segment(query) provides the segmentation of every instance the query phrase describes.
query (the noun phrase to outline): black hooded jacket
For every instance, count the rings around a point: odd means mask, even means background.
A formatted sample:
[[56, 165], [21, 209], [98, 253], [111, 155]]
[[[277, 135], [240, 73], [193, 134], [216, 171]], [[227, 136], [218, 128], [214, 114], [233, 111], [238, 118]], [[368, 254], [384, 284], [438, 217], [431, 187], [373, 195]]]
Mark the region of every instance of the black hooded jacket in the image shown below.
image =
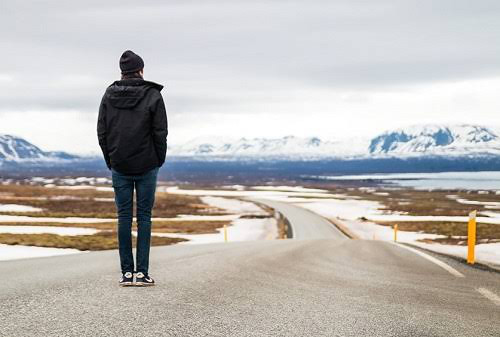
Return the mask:
[[97, 128], [98, 139], [108, 168], [127, 175], [140, 175], [154, 168], [162, 166], [166, 158], [168, 128], [166, 111], [163, 99], [160, 91], [164, 88], [161, 85], [138, 78], [116, 81], [107, 88], [100, 105]]

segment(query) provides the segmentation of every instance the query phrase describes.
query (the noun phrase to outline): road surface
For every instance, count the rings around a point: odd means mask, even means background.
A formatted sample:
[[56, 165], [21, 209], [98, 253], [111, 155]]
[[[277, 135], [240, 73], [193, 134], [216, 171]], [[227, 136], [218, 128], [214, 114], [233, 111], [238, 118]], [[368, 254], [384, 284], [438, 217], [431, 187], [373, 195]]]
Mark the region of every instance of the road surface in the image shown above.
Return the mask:
[[265, 204], [277, 210], [286, 216], [289, 220], [292, 228], [293, 238], [298, 239], [322, 239], [329, 238], [339, 240], [347, 240], [344, 234], [334, 226], [326, 219], [317, 215], [310, 211], [300, 207], [287, 203], [263, 199], [253, 199], [254, 201]]
[[448, 259], [440, 259], [466, 277], [456, 277], [438, 265], [410, 251], [389, 243], [346, 239], [330, 224], [316, 214], [289, 205], [273, 204], [288, 217], [297, 235], [304, 235], [304, 239], [196, 245], [182, 245], [152, 248], [151, 271], [159, 285], [146, 288], [118, 288], [118, 255], [116, 251], [96, 252], [74, 255], [0, 262], [0, 336], [344, 336], [500, 336], [500, 304], [495, 304], [495, 294], [500, 294], [500, 274], [478, 270]]

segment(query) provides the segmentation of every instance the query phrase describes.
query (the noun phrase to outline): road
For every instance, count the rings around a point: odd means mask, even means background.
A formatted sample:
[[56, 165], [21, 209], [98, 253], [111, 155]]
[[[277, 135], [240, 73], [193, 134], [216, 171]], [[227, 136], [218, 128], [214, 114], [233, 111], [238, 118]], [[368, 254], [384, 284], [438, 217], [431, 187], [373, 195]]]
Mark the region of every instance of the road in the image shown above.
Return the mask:
[[500, 306], [483, 295], [485, 289], [492, 294], [500, 294], [500, 274], [474, 269], [450, 259], [439, 259], [466, 276], [457, 277], [430, 261], [410, 251], [389, 243], [346, 239], [329, 223], [313, 213], [294, 206], [274, 203], [289, 219], [297, 235], [304, 235], [303, 239], [196, 245], [182, 245], [152, 248], [151, 271], [158, 283], [157, 287], [139, 288], [121, 288], [116, 285], [119, 273], [117, 251], [96, 252], [74, 255], [1, 262], [0, 313], [0, 336], [391, 336], [500, 336]]
[[326, 219], [317, 215], [310, 211], [287, 203], [263, 199], [253, 199], [254, 201], [265, 204], [277, 210], [283, 214], [289, 219], [293, 234], [293, 238], [298, 239], [322, 239], [329, 238], [339, 240], [347, 240], [343, 233], [335, 227]]

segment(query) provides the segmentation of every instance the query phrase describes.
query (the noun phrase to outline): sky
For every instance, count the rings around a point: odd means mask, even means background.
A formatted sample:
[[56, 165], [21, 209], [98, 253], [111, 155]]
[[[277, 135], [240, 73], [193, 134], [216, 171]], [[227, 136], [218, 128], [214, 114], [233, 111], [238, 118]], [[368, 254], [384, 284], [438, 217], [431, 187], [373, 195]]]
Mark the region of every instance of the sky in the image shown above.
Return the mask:
[[169, 144], [181, 144], [195, 137], [248, 137], [317, 136], [326, 140], [374, 136], [384, 131], [416, 124], [477, 124], [497, 128], [500, 124], [500, 2], [496, 0], [340, 0], [262, 0], [245, 1], [241, 0], [97, 1], [66, 1], [20, 0], [0, 3], [0, 133], [19, 135], [46, 150], [61, 150], [82, 154], [99, 153], [96, 132], [97, 108], [106, 87], [119, 77], [119, 57], [124, 50], [131, 49], [144, 58], [146, 79], [166, 85], [162, 93], [166, 102], [169, 122]]

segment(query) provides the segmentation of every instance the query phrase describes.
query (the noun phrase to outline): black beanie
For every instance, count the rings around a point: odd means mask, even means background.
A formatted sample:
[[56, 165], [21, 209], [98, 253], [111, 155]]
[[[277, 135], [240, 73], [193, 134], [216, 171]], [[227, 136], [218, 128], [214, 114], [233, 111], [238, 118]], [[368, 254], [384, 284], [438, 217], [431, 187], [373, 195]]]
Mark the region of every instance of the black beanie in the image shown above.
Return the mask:
[[120, 59], [120, 65], [121, 73], [124, 74], [137, 72], [144, 68], [144, 63], [141, 57], [133, 52], [129, 50], [126, 50], [122, 55]]

